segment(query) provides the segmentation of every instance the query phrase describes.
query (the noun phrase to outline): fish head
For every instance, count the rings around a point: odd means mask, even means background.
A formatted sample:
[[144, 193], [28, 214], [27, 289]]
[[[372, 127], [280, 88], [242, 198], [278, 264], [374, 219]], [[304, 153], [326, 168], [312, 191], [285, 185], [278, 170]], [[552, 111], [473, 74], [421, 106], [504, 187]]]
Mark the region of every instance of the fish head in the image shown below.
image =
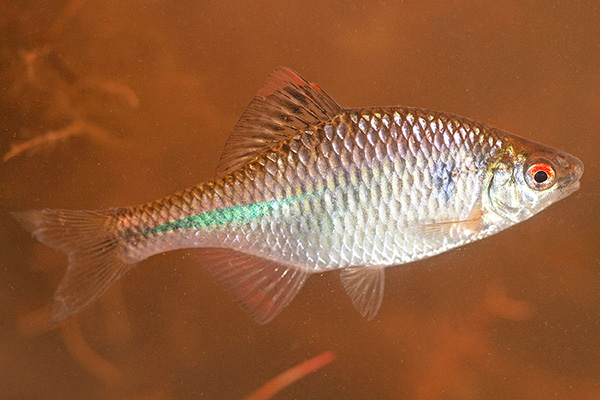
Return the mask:
[[579, 180], [583, 172], [583, 163], [576, 157], [556, 149], [518, 137], [511, 136], [505, 150], [501, 151], [490, 167], [488, 174], [488, 186], [487, 193], [491, 211], [507, 222], [517, 223], [529, 218], [556, 202], [566, 197], [578, 189], [580, 185]]

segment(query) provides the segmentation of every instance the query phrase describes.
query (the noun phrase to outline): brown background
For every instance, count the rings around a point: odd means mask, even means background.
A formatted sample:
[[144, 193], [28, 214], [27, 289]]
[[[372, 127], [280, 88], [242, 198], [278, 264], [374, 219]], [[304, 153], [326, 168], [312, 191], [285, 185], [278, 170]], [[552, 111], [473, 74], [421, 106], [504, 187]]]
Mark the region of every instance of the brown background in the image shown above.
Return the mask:
[[[0, 399], [153, 399], [242, 398], [282, 371], [329, 349], [337, 359], [282, 391], [277, 399], [377, 398], [384, 399], [600, 399], [600, 211], [598, 206], [600, 134], [600, 14], [597, 1], [355, 1], [347, 2], [275, 1], [14, 1], [0, 0], [0, 153], [8, 152], [11, 144], [44, 137], [47, 141], [0, 164]], [[447, 111], [472, 117], [580, 156], [586, 167], [580, 191], [532, 219], [494, 237], [422, 262], [388, 269], [384, 304], [374, 321], [366, 322], [355, 312], [335, 273], [312, 277], [295, 301], [272, 323], [261, 327], [248, 318], [226, 293], [209, 280], [185, 250], [156, 256], [129, 273], [92, 308], [54, 330], [46, 323], [47, 309], [67, 261], [63, 255], [35, 242], [6, 213], [10, 210], [50, 207], [88, 209], [137, 204], [163, 196], [210, 178], [230, 129], [271, 70], [280, 65], [290, 66], [328, 91], [343, 106], [403, 104]], [[57, 139], [75, 120], [93, 128], [63, 140]]]

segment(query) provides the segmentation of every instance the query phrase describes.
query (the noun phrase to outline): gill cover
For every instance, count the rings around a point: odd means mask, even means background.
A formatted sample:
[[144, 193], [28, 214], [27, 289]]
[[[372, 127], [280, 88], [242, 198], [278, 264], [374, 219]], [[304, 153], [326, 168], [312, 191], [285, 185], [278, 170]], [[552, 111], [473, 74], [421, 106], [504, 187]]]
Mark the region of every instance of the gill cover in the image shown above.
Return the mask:
[[526, 154], [515, 154], [510, 146], [507, 151], [492, 167], [490, 172], [491, 176], [488, 188], [488, 195], [492, 210], [496, 214], [502, 218], [513, 223], [517, 223], [529, 218], [539, 211], [540, 205], [540, 200], [544, 198], [544, 193], [533, 189], [528, 183], [524, 174], [524, 167], [530, 157]]

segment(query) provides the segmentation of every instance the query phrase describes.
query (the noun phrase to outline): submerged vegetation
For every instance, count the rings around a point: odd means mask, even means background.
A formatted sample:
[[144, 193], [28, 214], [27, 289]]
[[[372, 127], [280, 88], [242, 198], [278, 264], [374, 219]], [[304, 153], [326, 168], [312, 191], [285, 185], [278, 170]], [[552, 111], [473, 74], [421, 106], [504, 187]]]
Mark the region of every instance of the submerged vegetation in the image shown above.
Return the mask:
[[75, 136], [85, 136], [103, 145], [114, 145], [119, 139], [115, 134], [96, 121], [102, 119], [102, 114], [113, 113], [112, 108], [126, 106], [133, 108], [138, 107], [139, 99], [132, 89], [123, 83], [107, 79], [100, 79], [88, 76], [85, 72], [75, 70], [61, 54], [61, 37], [65, 28], [85, 4], [86, 0], [70, 0], [57, 15], [53, 23], [46, 29], [41, 28], [31, 20], [18, 3], [5, 5], [7, 14], [14, 18], [4, 21], [6, 30], [13, 34], [8, 38], [16, 37], [24, 43], [18, 41], [7, 44], [0, 56], [5, 67], [1, 73], [6, 95], [4, 101], [9, 109], [17, 114], [12, 116], [23, 122], [11, 135], [14, 139], [2, 158], [4, 162], [23, 154], [51, 148], [57, 144]]

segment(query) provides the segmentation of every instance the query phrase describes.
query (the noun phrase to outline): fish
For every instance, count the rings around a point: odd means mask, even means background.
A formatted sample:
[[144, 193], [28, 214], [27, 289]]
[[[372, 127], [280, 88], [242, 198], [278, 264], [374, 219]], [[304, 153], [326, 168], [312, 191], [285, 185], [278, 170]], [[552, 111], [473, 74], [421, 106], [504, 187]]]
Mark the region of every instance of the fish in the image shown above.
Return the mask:
[[289, 68], [279, 67], [268, 78], [233, 128], [212, 179], [164, 198], [141, 205], [96, 211], [48, 209], [14, 212], [14, 216], [41, 242], [68, 255], [68, 266], [54, 296], [51, 321], [58, 322], [77, 314], [95, 302], [107, 289], [136, 264], [153, 255], [177, 249], [198, 248], [203, 255], [199, 266], [218, 284], [228, 291], [258, 323], [265, 324], [278, 315], [293, 299], [311, 274], [339, 270], [342, 284], [358, 312], [369, 320], [375, 317], [383, 301], [385, 268], [422, 260], [491, 235], [526, 220], [579, 189], [584, 164], [575, 156], [465, 117], [413, 107], [343, 108], [315, 83], [311, 83]]

